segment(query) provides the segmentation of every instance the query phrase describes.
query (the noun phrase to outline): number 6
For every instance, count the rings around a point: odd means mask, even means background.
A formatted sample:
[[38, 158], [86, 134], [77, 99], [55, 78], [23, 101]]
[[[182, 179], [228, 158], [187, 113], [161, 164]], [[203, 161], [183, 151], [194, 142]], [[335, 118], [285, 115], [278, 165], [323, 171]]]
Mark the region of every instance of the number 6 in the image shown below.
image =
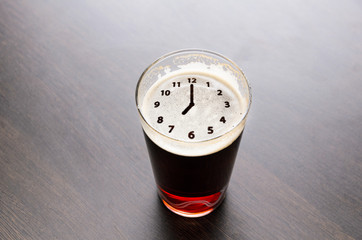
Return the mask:
[[194, 139], [195, 135], [194, 136], [194, 131], [190, 131], [192, 132], [189, 132], [188, 136], [190, 139]]

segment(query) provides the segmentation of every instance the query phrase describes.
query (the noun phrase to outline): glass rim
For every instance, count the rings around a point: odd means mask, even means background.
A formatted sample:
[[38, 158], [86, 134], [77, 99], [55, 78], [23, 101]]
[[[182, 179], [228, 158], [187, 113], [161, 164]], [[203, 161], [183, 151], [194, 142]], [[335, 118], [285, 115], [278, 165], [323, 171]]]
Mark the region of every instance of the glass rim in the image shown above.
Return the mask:
[[[182, 49], [170, 52], [159, 57], [144, 70], [138, 80], [136, 87], [135, 95], [136, 105], [138, 112], [141, 117], [143, 122], [147, 124], [148, 127], [162, 136], [173, 141], [185, 143], [190, 144], [204, 143], [215, 140], [224, 136], [231, 132], [237, 128], [245, 121], [250, 109], [252, 98], [250, 83], [248, 81], [243, 71], [235, 62], [221, 54], [209, 50], [203, 49], [191, 48], [189, 49]], [[149, 124], [142, 113], [138, 100], [139, 87], [145, 74], [155, 65], [165, 59], [173, 55], [184, 53], [191, 53], [193, 52], [204, 53], [216, 56], [223, 59], [227, 61], [231, 64], [240, 72], [244, 79], [246, 84], [247, 88], [249, 94], [247, 107], [246, 111], [243, 115], [239, 122], [231, 129], [220, 135], [206, 140], [195, 141], [189, 142], [173, 138], [168, 136], [154, 128], [151, 124]]]

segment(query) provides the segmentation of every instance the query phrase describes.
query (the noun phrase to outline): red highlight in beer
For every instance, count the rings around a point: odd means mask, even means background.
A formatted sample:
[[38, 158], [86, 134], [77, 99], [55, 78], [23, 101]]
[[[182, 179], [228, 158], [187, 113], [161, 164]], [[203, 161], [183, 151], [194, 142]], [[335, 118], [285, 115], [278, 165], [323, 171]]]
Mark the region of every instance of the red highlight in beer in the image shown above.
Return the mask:
[[180, 215], [190, 217], [200, 217], [206, 215], [215, 209], [222, 200], [224, 195], [224, 191], [218, 192], [214, 194], [206, 196], [200, 197], [187, 197], [179, 196], [171, 194], [160, 188], [159, 192], [162, 200], [166, 207], [172, 211]]

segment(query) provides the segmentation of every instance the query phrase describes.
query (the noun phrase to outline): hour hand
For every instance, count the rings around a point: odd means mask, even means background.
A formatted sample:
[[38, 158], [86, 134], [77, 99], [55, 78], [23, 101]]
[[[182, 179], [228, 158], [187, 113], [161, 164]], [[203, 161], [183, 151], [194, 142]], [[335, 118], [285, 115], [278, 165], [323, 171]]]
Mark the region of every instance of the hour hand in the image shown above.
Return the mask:
[[193, 102], [191, 103], [186, 107], [182, 113], [184, 116], [195, 104]]

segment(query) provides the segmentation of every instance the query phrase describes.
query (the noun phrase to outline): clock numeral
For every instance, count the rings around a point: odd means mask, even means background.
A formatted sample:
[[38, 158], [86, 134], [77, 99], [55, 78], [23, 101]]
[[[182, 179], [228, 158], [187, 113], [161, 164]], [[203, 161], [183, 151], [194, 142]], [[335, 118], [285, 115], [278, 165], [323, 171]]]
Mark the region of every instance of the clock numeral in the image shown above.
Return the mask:
[[161, 116], [159, 116], [157, 122], [157, 123], [161, 124], [163, 121], [163, 117]]
[[159, 101], [155, 101], [157, 102], [154, 102], [154, 108], [156, 108], [160, 106], [160, 102]]
[[222, 96], [222, 90], [217, 90], [218, 94], [217, 93], [218, 96]]
[[230, 107], [230, 103], [227, 101], [223, 102], [225, 103], [225, 108], [229, 108]]
[[188, 136], [190, 139], [194, 139], [195, 137], [194, 131], [190, 131], [188, 134]]
[[210, 88], [210, 82], [206, 82], [208, 88], [209, 86]]
[[169, 132], [170, 134], [173, 130], [175, 126], [173, 125], [169, 125], [168, 127], [170, 128]]
[[223, 115], [220, 119], [220, 122], [225, 123], [226, 121], [224, 116]]
[[181, 86], [181, 82], [172, 82], [173, 87], [177, 87], [175, 86], [180, 87]]
[[196, 81], [196, 78], [188, 78], [188, 83], [196, 83], [197, 79]]
[[208, 134], [213, 134], [214, 131], [212, 126], [209, 126], [208, 129]]
[[171, 90], [161, 90], [161, 96], [169, 96], [171, 92], [169, 91]]

